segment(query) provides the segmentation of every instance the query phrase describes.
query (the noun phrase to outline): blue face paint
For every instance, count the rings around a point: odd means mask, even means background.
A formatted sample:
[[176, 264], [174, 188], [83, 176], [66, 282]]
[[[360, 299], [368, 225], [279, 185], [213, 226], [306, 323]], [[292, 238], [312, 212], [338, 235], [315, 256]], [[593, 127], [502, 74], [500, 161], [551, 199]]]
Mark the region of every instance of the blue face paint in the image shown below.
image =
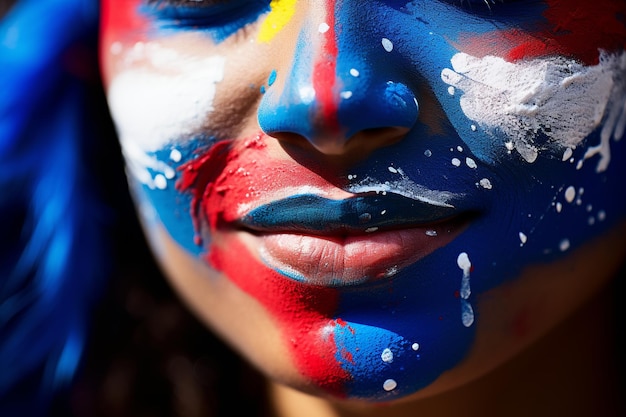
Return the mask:
[[[626, 217], [626, 202], [620, 182], [626, 174], [626, 143], [607, 138], [606, 127], [626, 90], [616, 57], [624, 51], [611, 51], [597, 67], [551, 54], [514, 62], [497, 46], [481, 44], [482, 56], [468, 39], [506, 30], [528, 31], [531, 39], [547, 24], [547, 1], [512, 2], [485, 7], [476, 2], [415, 1], [368, 2], [366, 14], [358, 2], [342, 2], [330, 10], [337, 34], [329, 41], [322, 21], [304, 18], [291, 62], [284, 68], [272, 61], [254, 80], [268, 80], [257, 111], [263, 140], [227, 137], [236, 150], [206, 162], [205, 169], [217, 171], [194, 192], [202, 198], [203, 225], [185, 213], [197, 214], [191, 195], [180, 190], [143, 187], [170, 235], [194, 255], [211, 251], [209, 235], [230, 228], [256, 236], [299, 235], [314, 241], [311, 252], [327, 250], [332, 244], [400, 231], [423, 229], [423, 236], [396, 250], [423, 254], [381, 259], [385, 271], [364, 266], [374, 255], [356, 251], [365, 261], [342, 259], [355, 267], [336, 270], [322, 265], [326, 259], [293, 255], [281, 246], [268, 246], [251, 255], [271, 275], [311, 292], [305, 313], [317, 312], [315, 286], [334, 293], [337, 302], [319, 323], [342, 322], [331, 327], [335, 348], [333, 358], [347, 374], [342, 393], [349, 397], [383, 401], [415, 393], [455, 366], [470, 352], [481, 313], [476, 301], [479, 295], [519, 276], [524, 268], [560, 259], [587, 242], [613, 228]], [[607, 106], [598, 123], [583, 124], [584, 136], [575, 140], [578, 124], [565, 119], [543, 120], [543, 108], [555, 106], [552, 97], [582, 99], [575, 109], [591, 106], [579, 91], [604, 92], [600, 97]], [[178, 180], [212, 145], [199, 147], [194, 140], [176, 148], [182, 155], [170, 165]], [[352, 145], [349, 162], [324, 165], [328, 137], [334, 152]], [[284, 300], [242, 286], [271, 311]], [[332, 60], [335, 79], [316, 85], [316, 69]], [[294, 324], [280, 316], [286, 341], [300, 340]], [[305, 257], [319, 261], [319, 268], [289, 263]], [[161, 161], [171, 158], [172, 144], [153, 155]], [[225, 245], [219, 255], [243, 258], [240, 252]], [[368, 144], [389, 132], [402, 132], [375, 146]], [[282, 310], [302, 313], [299, 299]], [[239, 283], [249, 279], [247, 270], [232, 279]], [[589, 85], [589, 90], [567, 90], [569, 85]], [[204, 246], [197, 246], [197, 230], [204, 232]], [[327, 127], [329, 119], [338, 122], [338, 132]], [[332, 119], [323, 111], [337, 105]], [[500, 82], [501, 73], [519, 75]], [[223, 99], [230, 91], [218, 91]]]

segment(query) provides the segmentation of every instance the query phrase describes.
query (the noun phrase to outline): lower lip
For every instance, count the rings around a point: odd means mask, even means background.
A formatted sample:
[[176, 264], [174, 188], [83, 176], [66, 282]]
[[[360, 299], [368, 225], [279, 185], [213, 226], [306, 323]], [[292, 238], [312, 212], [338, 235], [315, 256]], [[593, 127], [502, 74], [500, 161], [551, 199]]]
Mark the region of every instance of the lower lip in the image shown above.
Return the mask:
[[434, 227], [394, 230], [349, 236], [343, 238], [286, 233], [254, 235], [244, 232], [249, 243], [265, 264], [292, 279], [312, 285], [331, 287], [352, 286], [391, 278], [403, 268], [425, 257], [437, 249], [446, 245], [456, 238], [461, 232], [461, 228], [451, 222], [447, 222]]

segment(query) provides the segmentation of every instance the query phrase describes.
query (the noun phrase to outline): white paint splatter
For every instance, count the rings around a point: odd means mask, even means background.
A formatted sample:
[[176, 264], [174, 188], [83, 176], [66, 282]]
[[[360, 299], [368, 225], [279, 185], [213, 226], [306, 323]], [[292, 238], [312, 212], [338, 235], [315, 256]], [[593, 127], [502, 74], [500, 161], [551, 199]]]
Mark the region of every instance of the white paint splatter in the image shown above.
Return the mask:
[[349, 72], [351, 76], [356, 77], [358, 77], [360, 74], [358, 70], [354, 68], [351, 68]]
[[470, 281], [470, 273], [472, 265], [470, 260], [466, 252], [461, 252], [457, 258], [457, 264], [463, 272], [463, 274], [459, 293], [461, 298], [461, 320], [464, 326], [468, 327], [472, 325], [474, 321], [474, 314], [473, 309], [468, 300], [471, 294]]
[[565, 161], [571, 158], [573, 153], [573, 152], [572, 148], [568, 147], [569, 148], [566, 148], [564, 152], [562, 157], [562, 161]]
[[386, 363], [392, 363], [394, 358], [393, 352], [389, 348], [385, 348], [382, 353], [381, 356], [382, 361]]
[[397, 383], [395, 380], [391, 379], [387, 379], [383, 384], [383, 389], [386, 391], [391, 391], [397, 388]]
[[387, 38], [382, 38], [381, 42], [383, 47], [386, 50], [384, 51], [391, 52], [393, 49], [393, 43]]
[[559, 247], [560, 251], [564, 252], [568, 250], [570, 247], [570, 243], [569, 239], [564, 239], [560, 242]]
[[474, 169], [478, 168], [476, 163], [472, 158], [468, 157], [466, 159], [466, 164], [469, 168]]
[[170, 160], [172, 160], [174, 162], [180, 162], [182, 158], [182, 156], [181, 152], [177, 149], [172, 149], [170, 153]]
[[330, 28], [330, 26], [325, 22], [322, 23], [321, 22], [318, 28], [319, 33], [326, 33]]
[[473, 309], [470, 303], [466, 300], [461, 299], [461, 305], [462, 313], [461, 311], [462, 324], [466, 327], [470, 327], [474, 322], [474, 314]]
[[432, 155], [432, 151], [428, 149], [424, 151], [424, 155], [427, 157], [431, 157]]
[[470, 124], [470, 128], [472, 131], [476, 131], [477, 129], [476, 125], [472, 124], [471, 126]]
[[463, 147], [459, 145], [458, 147], [457, 145], [457, 151], [459, 152], [463, 152]]
[[154, 178], [154, 184], [156, 188], [163, 190], [167, 188], [167, 180], [165, 176], [161, 174], [157, 174]]
[[130, 63], [139, 61], [145, 64], [139, 68], [122, 71], [112, 79], [108, 92], [108, 100], [112, 115], [116, 125], [129, 172], [141, 182], [153, 188], [158, 186], [147, 168], [160, 172], [166, 172], [169, 167], [149, 154], [160, 149], [174, 139], [184, 138], [199, 130], [206, 121], [207, 116], [213, 111], [213, 100], [217, 84], [223, 79], [225, 61], [223, 57], [216, 56], [200, 59], [185, 56], [172, 49], [165, 48], [156, 43], [138, 43], [125, 56], [125, 62]]
[[412, 350], [414, 351], [418, 351], [420, 347], [419, 343], [413, 343], [412, 346]]
[[622, 75], [626, 69], [626, 51], [616, 56], [602, 52], [599, 64], [594, 66], [585, 66], [574, 60], [559, 56], [520, 61], [513, 64], [495, 56], [476, 57], [463, 53], [456, 53], [451, 60], [452, 69], [446, 67], [440, 74], [445, 83], [462, 91], [460, 106], [467, 117], [478, 124], [489, 136], [498, 137], [503, 133], [507, 142], [529, 163], [534, 162], [543, 146], [536, 141], [541, 137], [547, 137], [549, 145], [573, 148], [579, 144], [605, 120], [601, 138], [601, 144], [588, 150], [585, 159], [597, 154], [602, 155], [597, 170], [604, 171], [610, 160], [609, 140], [611, 136], [616, 140], [622, 137], [626, 124], [626, 82]]
[[340, 93], [340, 97], [344, 99], [348, 99], [352, 97], [353, 96], [353, 92], [351, 91], [344, 91]]
[[470, 283], [470, 278], [471, 262], [466, 252], [463, 252], [458, 255], [457, 260], [457, 264], [459, 268], [463, 271], [463, 273], [460, 291], [460, 295], [462, 299], [468, 299], [471, 294]]
[[520, 246], [523, 246], [527, 241], [527, 235], [522, 232], [519, 232], [519, 237], [521, 244]]
[[600, 210], [602, 211], [599, 211], [597, 217], [599, 221], [604, 221], [606, 218], [606, 212], [604, 210]]
[[436, 230], [432, 230], [430, 229], [425, 231], [425, 234], [430, 237], [436, 237], [438, 234]]
[[491, 189], [493, 188], [492, 184], [489, 179], [485, 178], [484, 178], [479, 181], [480, 186], [484, 188], [485, 189]]
[[556, 204], [556, 210], [559, 214], [562, 210], [562, 203], [558, 202]]
[[574, 200], [576, 196], [576, 191], [574, 187], [573, 186], [569, 186], [566, 190], [564, 195], [566, 200], [568, 203], [572, 203]]
[[392, 166], [389, 166], [388, 169], [389, 172], [397, 174], [398, 173], [397, 169]]
[[459, 167], [461, 165], [461, 161], [457, 158], [453, 158], [451, 161], [452, 165], [456, 166], [454, 167]]
[[449, 86], [447, 90], [449, 95], [452, 95], [452, 97], [455, 93], [455, 88], [453, 86]]

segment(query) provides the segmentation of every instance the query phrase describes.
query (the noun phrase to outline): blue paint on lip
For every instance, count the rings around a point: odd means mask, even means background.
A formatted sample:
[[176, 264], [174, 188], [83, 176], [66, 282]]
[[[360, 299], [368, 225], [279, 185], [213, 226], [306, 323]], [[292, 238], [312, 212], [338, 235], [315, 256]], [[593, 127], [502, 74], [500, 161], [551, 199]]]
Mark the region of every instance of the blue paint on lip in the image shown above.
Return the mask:
[[361, 196], [340, 200], [333, 200], [314, 195], [296, 195], [261, 206], [251, 211], [240, 220], [242, 224], [257, 231], [302, 231], [311, 231], [332, 233], [343, 232], [362, 232], [366, 229], [374, 227], [383, 229], [402, 226], [407, 227], [412, 227], [444, 220], [459, 213], [454, 207], [429, 204], [392, 193], [388, 193], [384, 196], [376, 195]]

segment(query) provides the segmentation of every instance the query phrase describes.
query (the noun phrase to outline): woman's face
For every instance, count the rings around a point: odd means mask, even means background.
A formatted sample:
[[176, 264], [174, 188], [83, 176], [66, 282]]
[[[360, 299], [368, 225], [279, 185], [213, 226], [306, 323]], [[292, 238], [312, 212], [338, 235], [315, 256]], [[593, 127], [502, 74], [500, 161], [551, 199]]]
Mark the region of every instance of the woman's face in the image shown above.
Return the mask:
[[383, 402], [418, 392], [434, 392], [469, 380], [502, 362], [563, 318], [604, 282], [626, 253], [621, 235], [610, 237], [626, 217], [623, 179], [626, 173], [626, 112], [626, 6], [622, 0], [416, 0], [412, 1], [198, 0], [104, 0], [102, 54], [107, 93], [128, 166], [128, 176], [151, 243], [176, 288], [207, 323], [272, 378], [307, 391]]

